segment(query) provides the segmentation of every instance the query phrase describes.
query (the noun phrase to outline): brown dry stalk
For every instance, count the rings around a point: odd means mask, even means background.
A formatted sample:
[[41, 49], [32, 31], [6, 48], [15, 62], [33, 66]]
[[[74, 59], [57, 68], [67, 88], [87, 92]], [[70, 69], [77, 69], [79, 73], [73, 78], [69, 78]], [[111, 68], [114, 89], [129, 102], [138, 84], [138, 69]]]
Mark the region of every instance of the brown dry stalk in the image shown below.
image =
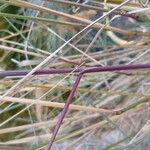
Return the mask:
[[[42, 100], [37, 100], [22, 98], [9, 97], [5, 97], [1, 100], [4, 102], [14, 102], [26, 104], [33, 104], [37, 106], [37, 105], [50, 107], [59, 108], [64, 108], [65, 103], [51, 102], [46, 101]], [[71, 104], [69, 108], [71, 110], [85, 111], [90, 112], [101, 113], [114, 114], [115, 112], [114, 110], [110, 110], [98, 108], [90, 107], [86, 106], [76, 105]], [[1, 99], [1, 95], [0, 97]]]

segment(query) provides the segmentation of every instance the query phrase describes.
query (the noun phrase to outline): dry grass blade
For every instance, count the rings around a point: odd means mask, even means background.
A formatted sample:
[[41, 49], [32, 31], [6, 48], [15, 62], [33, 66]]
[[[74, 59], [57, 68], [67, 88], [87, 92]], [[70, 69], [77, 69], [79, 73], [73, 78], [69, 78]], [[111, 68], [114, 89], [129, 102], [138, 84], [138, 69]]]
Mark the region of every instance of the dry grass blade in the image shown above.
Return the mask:
[[[6, 97], [2, 99], [2, 101], [7, 102], [23, 103], [24, 104], [31, 104], [43, 106], [49, 107], [60, 108], [64, 108], [65, 103], [49, 102], [42, 100], [25, 99], [22, 98], [8, 97]], [[102, 113], [114, 114], [115, 112], [115, 110], [99, 109], [101, 108], [88, 107], [79, 105], [75, 105], [71, 104], [69, 108], [71, 110], [85, 111], [89, 112]]]

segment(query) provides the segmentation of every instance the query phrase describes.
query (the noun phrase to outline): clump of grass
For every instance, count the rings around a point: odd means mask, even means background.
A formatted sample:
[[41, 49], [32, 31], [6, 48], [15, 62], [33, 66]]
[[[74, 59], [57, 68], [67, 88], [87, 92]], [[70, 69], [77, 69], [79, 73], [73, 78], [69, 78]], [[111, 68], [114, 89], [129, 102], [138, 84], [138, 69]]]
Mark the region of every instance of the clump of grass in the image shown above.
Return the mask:
[[[149, 35], [149, 3], [141, 1], [120, 0], [98, 1], [83, 1], [83, 2], [56, 0], [52, 1], [42, 1], [0, 0], [0, 15], [1, 19], [0, 30], [1, 33], [0, 38], [0, 65], [1, 69], [0, 74], [1, 79], [0, 84], [0, 117], [3, 118], [0, 123], [0, 147], [7, 149], [51, 149], [52, 145], [58, 149], [68, 149], [97, 148], [106, 150], [110, 149], [139, 148], [145, 148], [149, 133], [149, 70], [150, 66], [149, 57]], [[10, 12], [14, 7], [16, 11]]]

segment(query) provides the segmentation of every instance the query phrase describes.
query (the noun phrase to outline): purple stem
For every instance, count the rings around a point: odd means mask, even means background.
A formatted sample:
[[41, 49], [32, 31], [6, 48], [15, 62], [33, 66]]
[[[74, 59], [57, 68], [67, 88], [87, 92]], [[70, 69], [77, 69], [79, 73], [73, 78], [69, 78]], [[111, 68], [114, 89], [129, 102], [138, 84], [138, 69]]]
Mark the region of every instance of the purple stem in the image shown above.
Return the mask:
[[61, 114], [55, 127], [50, 141], [46, 150], [51, 150], [52, 145], [55, 139], [60, 127], [67, 112], [70, 104], [71, 104], [71, 102], [74, 96], [81, 79], [83, 75], [83, 74], [88, 73], [102, 72], [107, 71], [115, 71], [128, 70], [139, 69], [143, 69], [150, 68], [150, 64], [138, 64], [136, 65], [121, 65], [115, 66], [99, 67], [98, 66], [96, 67], [83, 69], [81, 69], [79, 74], [76, 79], [71, 91], [68, 97], [62, 112], [61, 113]]
[[[48, 69], [42, 69], [34, 72], [33, 75], [40, 75], [55, 74], [61, 74], [74, 72], [75, 73], [81, 72], [83, 69], [79, 68], [77, 69], [71, 68], [67, 68], [59, 69], [52, 68]], [[24, 76], [26, 75], [31, 71], [27, 70], [18, 70], [16, 71], [10, 70], [6, 71], [0, 71], [0, 77], [13, 76]]]
[[120, 65], [112, 66], [100, 67], [96, 67], [88, 68], [81, 72], [84, 73], [91, 73], [104, 72], [109, 71], [110, 72], [117, 71], [130, 70], [145, 69], [150, 69], [150, 64], [132, 64], [128, 65]]
[[[86, 68], [80, 68], [76, 69], [72, 68], [66, 68], [62, 69], [52, 68], [45, 70], [39, 70], [33, 73], [33, 75], [38, 75], [55, 74], [60, 74], [71, 73], [71, 72], [75, 73], [79, 73], [77, 77], [67, 100], [56, 125], [53, 132], [50, 142], [49, 142], [47, 150], [50, 150], [57, 134], [65, 116], [68, 110], [70, 104], [74, 96], [81, 79], [83, 75], [83, 74], [90, 73], [106, 72], [107, 71], [111, 72], [116, 71], [130, 70], [141, 69], [150, 69], [150, 64], [131, 64], [129, 65], [125, 65], [107, 66], [103, 67], [101, 66], [97, 66]], [[0, 73], [0, 77], [13, 76], [23, 76], [29, 73], [28, 69], [27, 71], [23, 70], [25, 71], [19, 70], [21, 71], [1, 71]]]
[[61, 114], [55, 127], [50, 141], [46, 150], [50, 150], [57, 134], [60, 127], [66, 114], [70, 104], [72, 100], [75, 95], [75, 93], [79, 84], [83, 74], [79, 74], [76, 79], [74, 84], [73, 85], [72, 89], [68, 97], [62, 112], [61, 113]]
[[[38, 75], [55, 74], [59, 74], [72, 73], [70, 72], [77, 73], [94, 73], [103, 72], [110, 71], [108, 72], [117, 71], [129, 70], [144, 69], [150, 69], [150, 64], [132, 64], [128, 65], [124, 65], [108, 66], [103, 67], [101, 66], [97, 66], [85, 68], [80, 68], [76, 69], [72, 68], [68, 68], [56, 69], [58, 68], [43, 69], [39, 70], [33, 73], [33, 75]], [[0, 77], [13, 76], [24, 76], [26, 75], [31, 71], [27, 70], [11, 71], [13, 70], [9, 71], [0, 71]]]
[[125, 13], [120, 11], [117, 11], [112, 14], [114, 14], [123, 16], [128, 17], [132, 17], [130, 18], [137, 19], [138, 21], [139, 17], [139, 16], [132, 14]]

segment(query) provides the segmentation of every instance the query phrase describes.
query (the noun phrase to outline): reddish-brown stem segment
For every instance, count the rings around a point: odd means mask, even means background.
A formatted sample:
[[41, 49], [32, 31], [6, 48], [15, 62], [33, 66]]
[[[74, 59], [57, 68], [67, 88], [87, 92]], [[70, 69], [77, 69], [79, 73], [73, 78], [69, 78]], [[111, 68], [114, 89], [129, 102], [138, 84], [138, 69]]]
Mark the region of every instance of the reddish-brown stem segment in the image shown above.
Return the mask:
[[[105, 72], [109, 71], [107, 72], [120, 71], [131, 70], [146, 69], [150, 69], [150, 64], [130, 64], [128, 65], [119, 65], [111, 66], [107, 66], [101, 67], [103, 66], [98, 66], [83, 68], [77, 68], [79, 69], [71, 68], [64, 68], [60, 69], [56, 68], [44, 69], [39, 70], [34, 72], [33, 75], [40, 75], [55, 74], [59, 74], [72, 73], [70, 72], [75, 73], [92, 73]], [[13, 70], [9, 71], [0, 71], [0, 77], [13, 76], [24, 76], [26, 75], [31, 71], [27, 70], [11, 71]]]
[[60, 127], [66, 114], [70, 104], [75, 94], [77, 88], [80, 82], [81, 77], [82, 79], [82, 74], [79, 74], [76, 79], [71, 91], [69, 95], [69, 97], [68, 97], [62, 112], [61, 113], [58, 119], [58, 121], [54, 129], [50, 142], [49, 142], [47, 150], [50, 150], [57, 134]]
[[[142, 65], [121, 65], [115, 66], [99, 67], [88, 68], [81, 70], [83, 69], [81, 69], [79, 74], [76, 79], [71, 91], [68, 97], [62, 112], [61, 113], [61, 114], [58, 119], [58, 121], [55, 127], [50, 141], [46, 150], [50, 150], [55, 139], [61, 125], [66, 114], [70, 104], [71, 104], [71, 102], [74, 96], [81, 79], [83, 75], [83, 74], [90, 73], [100, 72], [111, 71], [129, 70], [137, 69], [141, 69], [150, 68], [150, 64], [144, 64]], [[116, 115], [117, 113], [118, 115], [122, 112], [120, 111], [116, 111]]]
[[[107, 66], [101, 67], [103, 66], [97, 66], [85, 68], [77, 68], [79, 69], [71, 68], [67, 68], [61, 69], [53, 68], [45, 70], [39, 70], [33, 73], [33, 75], [37, 75], [52, 74], [62, 74], [74, 72], [72, 73], [78, 73], [77, 79], [76, 79], [71, 91], [69, 97], [68, 97], [63, 110], [61, 113], [61, 114], [56, 125], [49, 144], [47, 150], [50, 150], [53, 143], [60, 127], [66, 114], [70, 104], [75, 94], [77, 88], [83, 75], [83, 74], [90, 73], [107, 72], [119, 71], [128, 70], [146, 69], [150, 69], [150, 64], [132, 64], [128, 65], [121, 65], [111, 66]], [[25, 75], [29, 73], [29, 71], [1, 71], [0, 73], [0, 77], [11, 76], [16, 76]]]

